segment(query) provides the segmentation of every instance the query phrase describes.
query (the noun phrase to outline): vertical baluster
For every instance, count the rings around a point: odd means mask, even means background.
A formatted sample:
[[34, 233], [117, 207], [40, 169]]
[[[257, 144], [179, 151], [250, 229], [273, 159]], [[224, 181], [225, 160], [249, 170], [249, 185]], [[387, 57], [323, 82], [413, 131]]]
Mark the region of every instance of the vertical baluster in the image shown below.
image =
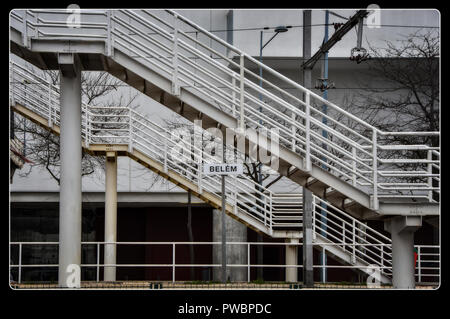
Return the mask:
[[112, 10], [107, 10], [106, 13], [107, 31], [106, 50], [106, 54], [108, 57], [112, 56], [112, 16], [114, 11]]
[[172, 94], [178, 97], [180, 93], [180, 89], [178, 79], [178, 62], [179, 64], [178, 57], [178, 34], [179, 22], [178, 15], [174, 12], [173, 19], [174, 17], [173, 26], [174, 30], [173, 39], [173, 56], [172, 65], [173, 69], [172, 78]]
[[21, 273], [22, 267], [22, 243], [19, 243], [19, 255], [18, 272], [18, 283], [21, 283], [21, 277], [22, 271]]
[[[430, 189], [428, 192], [428, 201], [431, 202], [433, 201], [433, 191]], [[427, 165], [427, 172], [428, 174], [432, 174], [432, 163], [430, 162]], [[427, 160], [430, 161], [432, 161], [432, 150], [428, 150], [427, 155]], [[433, 178], [431, 177], [432, 176], [428, 177], [428, 187], [431, 188], [433, 187], [433, 183], [432, 182]]]
[[373, 160], [372, 158], [373, 164], [373, 192], [372, 205], [372, 209], [377, 210], [378, 210], [379, 206], [378, 199], [378, 188], [377, 176], [378, 178], [377, 166], [378, 162], [377, 161], [377, 132], [376, 128], [373, 128], [372, 141], [372, 146]]
[[250, 282], [250, 243], [247, 243], [247, 260], [248, 258], [247, 263], [247, 282]]
[[421, 280], [421, 246], [418, 246], [418, 253], [417, 251], [418, 256], [417, 261], [418, 277], [418, 281], [420, 284]]
[[53, 125], [52, 114], [52, 105], [51, 101], [52, 85], [51, 80], [49, 80], [48, 87], [48, 125], [51, 129]]
[[88, 105], [86, 105], [85, 108], [85, 145], [88, 149], [89, 145], [89, 135], [88, 128], [89, 124], [88, 111]]
[[326, 262], [325, 258], [326, 260], [325, 246], [323, 246], [322, 251], [322, 282], [325, 283], [326, 277]]
[[175, 243], [172, 243], [172, 282], [175, 282]]
[[236, 100], [236, 94], [235, 90], [236, 86], [236, 80], [233, 75], [232, 82], [232, 110], [233, 118], [235, 118], [236, 114], [236, 104], [235, 106]]
[[244, 55], [245, 54], [241, 53], [240, 58], [240, 125], [239, 125], [243, 132], [245, 128], [244, 115], [245, 117], [244, 110], [244, 79], [245, 81], [244, 74]]
[[132, 110], [128, 108], [128, 116], [129, 114], [128, 121], [129, 119], [128, 124], [129, 128], [128, 137], [128, 150], [131, 154], [133, 151], [133, 141], [132, 116]]
[[273, 203], [273, 194], [274, 193], [270, 192], [270, 213], [269, 218], [270, 226], [269, 224], [270, 228], [270, 234], [273, 234], [273, 219], [272, 221], [273, 209], [272, 207]]
[[100, 243], [97, 243], [97, 267], [96, 271], [97, 271], [96, 277], [96, 281], [99, 282], [100, 276]]
[[29, 48], [28, 41], [28, 25], [27, 21], [28, 17], [28, 10], [24, 10], [23, 22], [22, 33], [22, 38], [24, 47]]
[[[166, 173], [167, 175], [168, 169], [168, 164], [167, 166], [168, 156], [168, 138], [167, 136], [164, 140], [164, 160], [163, 165], [164, 173]], [[200, 181], [200, 176], [199, 179]]]
[[352, 253], [352, 261], [355, 262], [356, 260], [356, 232], [355, 227], [356, 229], [355, 220], [353, 220], [352, 223], [352, 248], [353, 246]]
[[14, 99], [15, 91], [15, 77], [14, 75], [15, 71], [14, 67], [14, 63], [11, 63], [11, 82], [10, 87], [11, 91], [10, 96], [11, 101], [11, 105], [15, 105], [15, 97]]
[[310, 137], [310, 94], [308, 91], [305, 96], [305, 144], [306, 142], [305, 149], [306, 153], [305, 158], [305, 165], [304, 170], [306, 171], [310, 171], [311, 169], [311, 155], [310, 146], [311, 142]]
[[294, 153], [296, 150], [296, 141], [295, 143], [296, 127], [295, 125], [296, 121], [296, 116], [294, 112], [295, 111], [292, 111], [291, 118], [291, 132], [292, 136], [291, 149]]
[[355, 186], [356, 186], [356, 149], [353, 145], [352, 147], [352, 185]]

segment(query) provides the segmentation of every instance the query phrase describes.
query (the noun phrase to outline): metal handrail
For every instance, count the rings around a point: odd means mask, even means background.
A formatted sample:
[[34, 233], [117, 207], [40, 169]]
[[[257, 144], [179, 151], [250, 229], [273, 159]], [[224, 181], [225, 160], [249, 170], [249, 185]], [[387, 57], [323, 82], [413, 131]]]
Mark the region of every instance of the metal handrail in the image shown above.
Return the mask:
[[[80, 243], [86, 246], [91, 245], [96, 246], [96, 263], [86, 264], [81, 264], [80, 267], [85, 268], [96, 268], [96, 281], [100, 282], [100, 267], [166, 267], [172, 269], [172, 282], [176, 282], [176, 267], [221, 267], [223, 264], [188, 264], [176, 263], [176, 247], [182, 245], [221, 245], [221, 242], [116, 242], [94, 241], [88, 241]], [[120, 264], [114, 263], [108, 264], [100, 263], [101, 245], [151, 245], [168, 246], [172, 251], [172, 262], [161, 264]], [[416, 267], [416, 275], [417, 281], [421, 283], [424, 277], [429, 278], [428, 282], [435, 283], [440, 281], [440, 247], [436, 245], [416, 245], [415, 247], [418, 251], [418, 259]], [[294, 268], [299, 269], [304, 268], [302, 264], [297, 265], [287, 264], [251, 264], [250, 257], [249, 259], [251, 246], [295, 246], [300, 247], [303, 243], [269, 242], [226, 242], [228, 246], [235, 245], [247, 247], [247, 262], [242, 264], [227, 264], [227, 267], [238, 268], [247, 268], [247, 281], [250, 281], [250, 272], [251, 268]], [[23, 264], [23, 246], [30, 245], [52, 245], [57, 246], [60, 242], [24, 242], [12, 241], [9, 246], [18, 246], [18, 263], [14, 265], [10, 259], [9, 268], [18, 268], [18, 275], [17, 282], [22, 283], [22, 273], [24, 268], [46, 267], [53, 268], [57, 268], [59, 264]], [[359, 265], [335, 265], [313, 264], [313, 268], [360, 269], [371, 269], [375, 266], [371, 263], [365, 266]], [[375, 265], [382, 273], [387, 274], [392, 272], [392, 265]], [[318, 246], [325, 251], [329, 247], [339, 244], [333, 243], [313, 243], [314, 246]], [[355, 244], [363, 248], [367, 245], [362, 244]]]
[[[114, 50], [120, 50], [144, 63], [148, 67], [155, 69], [173, 82], [174, 88], [180, 87], [195, 92], [222, 110], [226, 110], [238, 118], [243, 128], [250, 125], [260, 128], [280, 128], [279, 136], [280, 144], [303, 156], [315, 165], [321, 165], [346, 182], [361, 186], [373, 199], [374, 210], [378, 208], [378, 198], [396, 197], [399, 193], [406, 197], [424, 198], [428, 192], [439, 188], [422, 187], [421, 183], [429, 182], [422, 173], [412, 175], [411, 171], [429, 164], [440, 166], [440, 160], [416, 159], [405, 158], [404, 151], [421, 150], [435, 150], [440, 148], [424, 145], [389, 145], [383, 145], [383, 137], [395, 135], [439, 136], [440, 132], [384, 132], [360, 119], [274, 70], [172, 10], [113, 10], [81, 11], [81, 15], [99, 15], [94, 26], [87, 18], [82, 20], [77, 32], [60, 27], [56, 31], [52, 24], [52, 15], [42, 19], [39, 15], [57, 12], [64, 15], [64, 10], [32, 10], [29, 15], [27, 10], [22, 18], [26, 36], [30, 38], [45, 36], [43, 29], [55, 32], [46, 34], [47, 38], [75, 37], [98, 38], [106, 42], [107, 52], [110, 56]], [[304, 101], [257, 74], [243, 64], [248, 61], [306, 96]], [[338, 120], [337, 114], [361, 126], [358, 130], [345, 125]], [[406, 180], [411, 181], [410, 187], [385, 187], [386, 181], [400, 183]], [[282, 95], [277, 95], [257, 85], [253, 80], [261, 80]], [[192, 30], [209, 40], [205, 42], [188, 35]], [[328, 114], [324, 114], [317, 106], [324, 104], [330, 107]], [[318, 133], [325, 129], [328, 133], [325, 143], [329, 147], [323, 148], [324, 138]], [[241, 58], [238, 64], [228, 56], [230, 51]], [[395, 169], [397, 173], [388, 175], [384, 171]], [[99, 28], [100, 31], [87, 33], [90, 28]], [[322, 123], [323, 116], [330, 121], [326, 124]], [[34, 27], [34, 32], [26, 30], [27, 26]], [[260, 101], [259, 95], [266, 99], [268, 103]], [[303, 108], [309, 108], [312, 112], [306, 113]], [[14, 19], [18, 20], [18, 15], [14, 13]], [[302, 120], [309, 124], [305, 127]], [[234, 71], [230, 66], [239, 69]], [[434, 201], [429, 195], [429, 201]]]

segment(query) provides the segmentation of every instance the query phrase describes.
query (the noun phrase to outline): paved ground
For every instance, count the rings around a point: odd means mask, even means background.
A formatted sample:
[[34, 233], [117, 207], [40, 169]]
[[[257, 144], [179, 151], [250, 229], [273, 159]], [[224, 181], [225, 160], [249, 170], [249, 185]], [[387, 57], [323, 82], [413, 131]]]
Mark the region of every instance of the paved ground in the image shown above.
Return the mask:
[[[160, 282], [138, 281], [127, 281], [125, 282], [81, 282], [81, 289], [93, 289], [136, 290], [146, 290], [151, 289], [155, 290], [159, 289], [180, 290], [249, 290], [280, 290], [303, 289], [392, 289], [392, 286], [370, 287], [366, 285], [362, 284], [316, 283], [314, 288], [304, 288], [301, 283], [249, 283], [229, 283], [225, 284], [219, 283], [191, 282]], [[58, 289], [57, 283], [11, 283], [12, 289]], [[435, 289], [437, 286], [425, 285], [418, 285], [415, 289]]]

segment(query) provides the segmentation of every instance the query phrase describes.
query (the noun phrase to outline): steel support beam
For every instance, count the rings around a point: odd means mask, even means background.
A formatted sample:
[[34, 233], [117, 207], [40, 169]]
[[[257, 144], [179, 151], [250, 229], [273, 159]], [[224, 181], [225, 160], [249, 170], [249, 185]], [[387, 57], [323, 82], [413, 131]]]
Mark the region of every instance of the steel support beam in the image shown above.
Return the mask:
[[313, 256], [313, 232], [312, 228], [313, 202], [313, 197], [311, 192], [305, 188], [303, 188], [303, 243], [302, 247], [303, 251], [303, 284], [307, 287], [314, 287]]
[[[73, 63], [72, 68], [75, 72], [67, 74], [61, 70], [60, 83], [60, 104], [61, 108], [60, 121], [60, 156], [61, 160], [60, 179], [59, 231], [59, 275], [58, 279], [60, 287], [74, 287], [79, 286], [80, 278], [80, 273], [79, 268], [81, 261], [81, 241], [82, 209], [81, 159], [82, 153], [81, 142], [81, 69], [79, 63], [72, 58]], [[65, 65], [62, 69], [66, 69]]]
[[[310, 287], [314, 286], [313, 269], [313, 243], [312, 245], [313, 237], [312, 226], [313, 198], [312, 192], [303, 187], [303, 246], [302, 245], [303, 253], [303, 282], [305, 286]], [[303, 10], [303, 59], [306, 60], [311, 57], [311, 10]], [[309, 89], [311, 88], [311, 69], [303, 69], [303, 86]]]
[[422, 224], [421, 216], [409, 217], [399, 216], [385, 221], [385, 225], [384, 226], [385, 230], [391, 233], [392, 245], [392, 266], [393, 280], [392, 278], [393, 287], [399, 289], [415, 289], [414, 251], [414, 233]]
[[[107, 152], [106, 156], [105, 183], [105, 235], [104, 242], [117, 242], [117, 156], [116, 152]], [[116, 264], [116, 244], [105, 244], [104, 251], [104, 264]], [[116, 266], [104, 267], [104, 281], [116, 281]]]

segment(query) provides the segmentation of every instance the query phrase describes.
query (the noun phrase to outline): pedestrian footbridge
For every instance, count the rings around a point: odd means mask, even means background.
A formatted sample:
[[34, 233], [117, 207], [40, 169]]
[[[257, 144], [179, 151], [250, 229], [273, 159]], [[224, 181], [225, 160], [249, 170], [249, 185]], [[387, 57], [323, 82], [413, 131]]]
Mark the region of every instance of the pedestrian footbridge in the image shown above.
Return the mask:
[[[377, 219], [384, 220], [393, 240], [413, 231], [421, 225], [421, 219], [439, 215], [440, 175], [440, 147], [432, 144], [392, 144], [392, 136], [408, 136], [439, 137], [439, 132], [385, 132], [363, 121], [263, 64], [172, 10], [82, 10], [78, 26], [68, 23], [70, 14], [62, 10], [12, 10], [10, 17], [11, 52], [43, 70], [60, 70], [62, 77], [61, 88], [19, 65], [11, 63], [11, 109], [58, 135], [62, 130], [64, 103], [71, 103], [64, 97], [63, 78], [74, 78], [81, 70], [107, 72], [194, 123], [191, 129], [202, 138], [200, 146], [183, 144], [171, 131], [157, 124], [142, 112], [126, 107], [98, 107], [81, 103], [80, 140], [84, 151], [114, 159], [118, 156], [128, 156], [215, 207], [222, 207], [220, 176], [202, 175], [202, 164], [216, 160], [203, 148], [203, 138], [210, 138], [206, 129], [214, 127], [226, 134], [229, 128], [237, 137], [226, 141], [226, 156], [229, 160], [244, 161], [252, 151], [250, 146], [241, 152], [237, 147], [239, 138], [259, 149], [267, 151], [277, 163], [275, 170], [313, 193], [313, 241], [326, 245], [326, 252], [362, 271], [369, 272], [368, 265], [375, 264], [383, 269], [380, 280], [387, 282], [396, 277], [395, 264], [402, 265], [393, 255], [404, 249], [380, 233], [366, 226], [361, 220]], [[302, 195], [276, 194], [242, 174], [226, 185], [226, 213], [254, 230], [272, 237], [295, 241], [302, 238]], [[250, 129], [260, 134], [271, 131], [270, 138], [263, 142], [256, 134], [245, 134]], [[25, 80], [38, 84], [24, 90], [18, 83]], [[253, 71], [261, 66], [267, 76], [263, 79]], [[181, 150], [181, 157], [172, 156], [171, 151], [175, 146]], [[271, 154], [273, 144], [279, 146], [279, 154]], [[324, 104], [329, 108], [326, 114], [321, 110]]]

